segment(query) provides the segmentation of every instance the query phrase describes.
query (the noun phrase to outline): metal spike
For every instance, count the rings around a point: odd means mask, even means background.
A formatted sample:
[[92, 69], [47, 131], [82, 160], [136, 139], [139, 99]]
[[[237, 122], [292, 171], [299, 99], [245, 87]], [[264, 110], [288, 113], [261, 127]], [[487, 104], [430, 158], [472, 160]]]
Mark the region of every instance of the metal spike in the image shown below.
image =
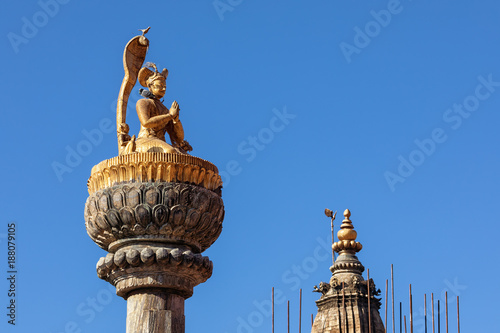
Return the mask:
[[371, 324], [371, 309], [370, 305], [371, 301], [370, 292], [370, 282], [369, 269], [367, 269], [367, 283], [368, 309], [368, 320], [369, 332], [367, 333], [372, 333]]
[[438, 300], [438, 333], [440, 333], [440, 300]]
[[386, 278], [386, 285], [385, 302], [385, 330], [384, 328], [385, 333], [387, 333], [387, 311], [388, 295], [388, 281]]
[[426, 294], [424, 294], [424, 321], [425, 329], [425, 333], [427, 333], [427, 309]]
[[274, 333], [274, 287], [272, 287], [272, 333]]
[[346, 333], [347, 331], [347, 316], [345, 304], [345, 295], [344, 282], [342, 282], [342, 305], [344, 318], [343, 323], [343, 333]]
[[434, 300], [433, 293], [431, 293], [432, 312], [432, 332], [435, 333], [435, 326], [434, 317], [435, 319], [434, 310]]
[[446, 327], [446, 333], [448, 333], [448, 306], [447, 291], [445, 293], [445, 311]]
[[299, 306], [299, 333], [301, 333], [301, 321], [302, 305], [302, 289], [300, 289]]
[[290, 301], [287, 301], [287, 319], [288, 325], [287, 332], [290, 333]]
[[391, 264], [391, 289], [392, 307], [392, 323], [393, 333], [395, 333], [395, 320], [394, 301], [394, 281], [393, 268], [393, 264]]
[[411, 283], [409, 286], [409, 292], [410, 310], [410, 333], [413, 333], [413, 323], [412, 306], [412, 296]]

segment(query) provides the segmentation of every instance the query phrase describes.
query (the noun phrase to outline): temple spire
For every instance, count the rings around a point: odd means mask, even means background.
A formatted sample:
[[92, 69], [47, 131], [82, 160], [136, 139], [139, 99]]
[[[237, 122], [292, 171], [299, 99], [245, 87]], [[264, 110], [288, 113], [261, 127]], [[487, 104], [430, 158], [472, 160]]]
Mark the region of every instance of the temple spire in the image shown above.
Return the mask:
[[[362, 248], [362, 244], [356, 241], [357, 233], [350, 218], [351, 213], [347, 208], [344, 212], [344, 219], [337, 234], [338, 241], [333, 243], [332, 248], [339, 255], [330, 269], [332, 273], [329, 283], [322, 282], [313, 290], [322, 294], [320, 298], [316, 303], [318, 307], [318, 312], [313, 324], [312, 333], [368, 332], [369, 323], [371, 320], [371, 333], [384, 333], [384, 327], [378, 311], [381, 305], [380, 299], [376, 297], [380, 292], [376, 288], [372, 279], [365, 281], [362, 276], [364, 268], [356, 255]], [[368, 283], [370, 292], [368, 294]], [[371, 316], [367, 315], [369, 310]]]

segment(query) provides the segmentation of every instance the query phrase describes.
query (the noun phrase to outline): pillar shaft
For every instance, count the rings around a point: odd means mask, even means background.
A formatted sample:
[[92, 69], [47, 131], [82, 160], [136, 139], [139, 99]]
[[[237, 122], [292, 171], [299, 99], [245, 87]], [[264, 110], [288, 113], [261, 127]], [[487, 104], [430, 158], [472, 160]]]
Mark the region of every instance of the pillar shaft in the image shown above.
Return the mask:
[[148, 333], [152, 332], [177, 333], [185, 333], [184, 298], [178, 295], [172, 294], [160, 289], [141, 289], [130, 294], [127, 299], [127, 324], [126, 333]]

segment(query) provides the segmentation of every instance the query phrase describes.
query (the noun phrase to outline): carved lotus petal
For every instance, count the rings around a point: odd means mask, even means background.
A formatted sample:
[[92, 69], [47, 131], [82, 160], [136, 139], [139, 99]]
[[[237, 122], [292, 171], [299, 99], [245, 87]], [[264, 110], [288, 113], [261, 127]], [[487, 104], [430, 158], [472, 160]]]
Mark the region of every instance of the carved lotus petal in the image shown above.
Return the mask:
[[134, 211], [131, 208], [127, 207], [123, 207], [125, 208], [121, 208], [119, 212], [120, 213], [121, 221], [126, 225], [130, 227], [133, 227], [135, 223]]
[[175, 206], [171, 208], [170, 218], [170, 222], [173, 226], [177, 226], [183, 223], [184, 220], [186, 215], [186, 208], [183, 206]]
[[137, 223], [142, 226], [145, 227], [149, 224], [150, 218], [151, 216], [148, 205], [141, 204], [143, 205], [138, 205], [135, 209], [135, 214]]
[[151, 206], [153, 206], [159, 203], [160, 199], [160, 192], [155, 188], [151, 188], [146, 191], [146, 202]]
[[98, 208], [95, 197], [94, 199], [92, 196], [88, 201], [88, 212], [91, 213], [89, 214], [94, 216], [96, 215], [98, 211]]
[[96, 217], [95, 222], [98, 228], [102, 230], [106, 230], [110, 231], [111, 229], [105, 218], [105, 217], [104, 213], [100, 213], [102, 212], [98, 213]]
[[133, 207], [139, 204], [140, 202], [140, 193], [138, 189], [133, 188], [128, 192], [127, 199], [127, 206], [132, 207]]
[[124, 198], [122, 190], [116, 190], [113, 194], [112, 199], [113, 207], [119, 209], [123, 207], [124, 205]]
[[173, 188], [172, 187], [165, 189], [164, 198], [164, 203], [169, 207], [171, 207], [177, 204], [179, 200], [179, 192]]
[[117, 211], [114, 209], [110, 209], [107, 213], [107, 219], [109, 223], [113, 228], [120, 227], [122, 223], [121, 222], [118, 211]]
[[192, 208], [188, 211], [185, 225], [187, 230], [195, 227], [197, 225], [201, 215], [199, 213], [196, 209]]
[[165, 224], [168, 219], [168, 215], [169, 213], [167, 208], [163, 205], [156, 205], [153, 209], [153, 217], [155, 224], [159, 227], [160, 227]]
[[211, 227], [212, 223], [212, 215], [208, 212], [204, 212], [206, 213], [203, 213], [200, 219], [200, 225], [198, 228], [198, 232], [204, 232], [209, 228]]
[[189, 205], [191, 200], [190, 199], [190, 191], [188, 188], [184, 188], [186, 189], [181, 190], [180, 194], [180, 198], [179, 203], [180, 205], [187, 206]]
[[195, 207], [201, 212], [203, 212], [207, 210], [210, 204], [210, 199], [206, 193], [202, 192], [201, 192], [197, 194], [194, 200], [193, 205]]

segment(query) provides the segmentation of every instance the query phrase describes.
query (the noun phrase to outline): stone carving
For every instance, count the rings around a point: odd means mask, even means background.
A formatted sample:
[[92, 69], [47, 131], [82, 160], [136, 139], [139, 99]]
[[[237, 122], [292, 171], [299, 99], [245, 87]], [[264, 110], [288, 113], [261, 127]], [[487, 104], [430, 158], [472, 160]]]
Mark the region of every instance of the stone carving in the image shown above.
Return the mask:
[[338, 288], [336, 287], [341, 286], [341, 284], [336, 277], [332, 276], [330, 280], [330, 286], [333, 288]]
[[321, 295], [325, 295], [330, 289], [330, 285], [324, 282], [320, 282], [319, 287], [315, 285], [314, 288], [313, 292], [317, 292], [323, 294]]
[[[110, 253], [105, 257], [100, 258], [97, 264], [97, 272], [99, 277], [112, 283], [117, 286], [117, 294], [120, 296], [126, 296], [128, 292], [132, 291], [138, 287], [163, 288], [175, 289], [186, 298], [191, 296], [193, 291], [193, 287], [206, 281], [212, 274], [213, 265], [209, 258], [188, 250], [183, 251], [177, 248], [167, 248], [160, 246], [139, 246], [135, 245], [127, 248], [121, 249], [114, 253]], [[151, 280], [151, 276], [159, 277]]]
[[181, 242], [190, 245], [193, 251], [197, 253], [204, 251], [217, 239], [222, 230], [222, 222], [224, 215], [223, 201], [218, 194], [198, 186], [179, 183], [151, 183], [132, 183], [114, 186], [93, 193], [87, 200], [84, 215], [89, 236], [103, 249], [108, 250], [111, 244], [123, 239], [147, 236], [151, 239], [159, 239], [165, 242]]
[[[324, 282], [320, 282], [319, 286], [314, 286], [313, 292], [317, 292], [322, 294], [321, 299], [327, 299], [333, 296], [336, 297], [342, 297], [343, 291], [347, 295], [357, 295], [361, 297], [367, 297], [368, 293], [367, 286], [367, 281], [359, 276], [354, 276], [350, 281], [346, 282], [342, 285], [335, 277], [331, 277], [330, 284]], [[380, 295], [381, 291], [377, 289], [373, 280], [374, 279], [370, 279], [370, 298], [373, 306], [380, 310], [381, 302], [381, 298], [374, 297]]]
[[360, 284], [363, 280], [361, 276], [357, 275], [353, 275], [351, 281], [351, 282], [353, 286], [354, 287], [358, 289]]
[[358, 261], [349, 261], [345, 262], [337, 261], [333, 266], [333, 271], [339, 271], [343, 270], [348, 271], [353, 271], [353, 270], [359, 273], [360, 275], [364, 270], [364, 266]]

